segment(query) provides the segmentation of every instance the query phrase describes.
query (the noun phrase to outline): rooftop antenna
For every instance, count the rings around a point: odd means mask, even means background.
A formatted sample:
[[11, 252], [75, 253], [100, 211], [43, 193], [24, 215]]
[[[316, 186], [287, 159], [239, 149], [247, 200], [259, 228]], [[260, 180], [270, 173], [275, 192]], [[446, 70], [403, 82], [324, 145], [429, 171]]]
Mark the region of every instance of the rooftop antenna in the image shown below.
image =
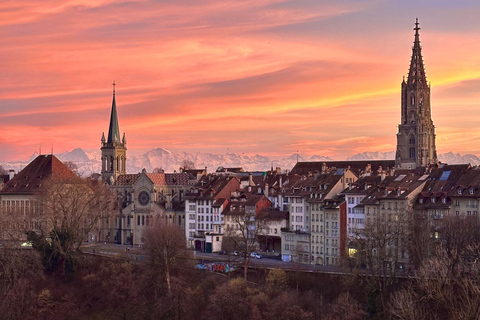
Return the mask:
[[53, 142], [51, 145], [51, 155], [53, 155]]
[[115, 85], [116, 87], [115, 79], [112, 84], [113, 88], [113, 95], [115, 95]]
[[39, 155], [41, 155], [41, 144], [39, 144]]

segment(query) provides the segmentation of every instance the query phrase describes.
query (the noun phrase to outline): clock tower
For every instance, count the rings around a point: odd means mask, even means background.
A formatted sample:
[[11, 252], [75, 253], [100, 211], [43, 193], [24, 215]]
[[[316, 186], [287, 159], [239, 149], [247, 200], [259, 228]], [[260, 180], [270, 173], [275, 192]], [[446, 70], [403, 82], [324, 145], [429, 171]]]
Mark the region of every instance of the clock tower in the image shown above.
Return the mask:
[[119, 175], [126, 174], [126, 143], [125, 132], [121, 140], [117, 114], [115, 94], [115, 82], [113, 82], [113, 97], [111, 111], [109, 130], [107, 140], [103, 132], [102, 135], [101, 142], [102, 170], [101, 175], [103, 180], [110, 185], [114, 184]]
[[427, 83], [419, 37], [419, 24], [417, 19], [415, 25], [415, 35], [410, 66], [407, 80], [404, 79], [401, 85], [401, 122], [397, 136], [397, 148], [395, 161], [397, 169], [414, 169], [418, 167], [425, 167], [437, 163], [437, 156], [435, 144], [435, 127], [431, 117], [430, 94], [430, 85]]

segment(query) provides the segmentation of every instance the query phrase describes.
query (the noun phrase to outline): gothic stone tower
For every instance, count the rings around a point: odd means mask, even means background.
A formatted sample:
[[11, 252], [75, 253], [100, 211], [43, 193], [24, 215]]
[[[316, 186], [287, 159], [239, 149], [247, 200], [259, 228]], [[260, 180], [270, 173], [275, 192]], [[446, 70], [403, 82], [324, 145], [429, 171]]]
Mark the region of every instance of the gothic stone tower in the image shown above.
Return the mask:
[[437, 157], [435, 143], [435, 127], [431, 117], [430, 94], [430, 86], [427, 82], [421, 51], [419, 36], [418, 18], [415, 24], [415, 35], [414, 44], [412, 50], [412, 56], [407, 81], [404, 79], [401, 85], [401, 122], [397, 136], [396, 169], [414, 169], [418, 167], [423, 167], [437, 163]]
[[120, 140], [120, 133], [118, 121], [115, 94], [115, 81], [113, 84], [113, 97], [109, 129], [107, 140], [102, 132], [101, 144], [102, 164], [102, 179], [109, 184], [114, 184], [119, 175], [126, 174], [126, 140], [124, 132], [122, 140]]

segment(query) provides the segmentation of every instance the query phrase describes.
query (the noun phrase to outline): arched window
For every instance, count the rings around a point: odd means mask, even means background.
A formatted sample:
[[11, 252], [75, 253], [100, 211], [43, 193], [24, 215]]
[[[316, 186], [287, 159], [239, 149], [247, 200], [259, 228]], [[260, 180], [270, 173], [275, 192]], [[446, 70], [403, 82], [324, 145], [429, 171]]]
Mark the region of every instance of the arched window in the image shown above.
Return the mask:
[[412, 159], [416, 158], [415, 157], [415, 136], [413, 135], [411, 135], [409, 139], [409, 157]]

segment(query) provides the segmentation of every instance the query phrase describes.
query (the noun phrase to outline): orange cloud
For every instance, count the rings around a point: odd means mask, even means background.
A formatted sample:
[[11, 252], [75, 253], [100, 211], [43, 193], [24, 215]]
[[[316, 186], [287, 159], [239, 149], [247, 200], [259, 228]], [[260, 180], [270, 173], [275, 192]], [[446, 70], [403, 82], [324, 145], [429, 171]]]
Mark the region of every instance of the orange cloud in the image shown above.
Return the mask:
[[[59, 152], [75, 148], [98, 149], [101, 133], [107, 130], [111, 101], [111, 81], [117, 80], [117, 103], [121, 130], [127, 134], [129, 152], [136, 153], [158, 147], [183, 151], [196, 150], [274, 155], [290, 154], [297, 151], [309, 155], [318, 154], [340, 159], [362, 151], [390, 151], [395, 149], [397, 128], [400, 116], [400, 83], [408, 68], [413, 36], [412, 2], [380, 4], [376, 1], [306, 1], [302, 0], [220, 1], [171, 1], [127, 0], [123, 1], [51, 0], [41, 1], [0, 2], [0, 23], [2, 30], [0, 93], [0, 125], [3, 135], [0, 145], [5, 147], [4, 159], [30, 155], [40, 144], [53, 145]], [[432, 83], [432, 111], [437, 130], [437, 147], [440, 152], [455, 151], [476, 153], [478, 120], [478, 80], [480, 76], [480, 45], [476, 40], [480, 25], [477, 18], [480, 8], [437, 4], [434, 9], [424, 7], [425, 26], [421, 19], [421, 37], [428, 78]]]

